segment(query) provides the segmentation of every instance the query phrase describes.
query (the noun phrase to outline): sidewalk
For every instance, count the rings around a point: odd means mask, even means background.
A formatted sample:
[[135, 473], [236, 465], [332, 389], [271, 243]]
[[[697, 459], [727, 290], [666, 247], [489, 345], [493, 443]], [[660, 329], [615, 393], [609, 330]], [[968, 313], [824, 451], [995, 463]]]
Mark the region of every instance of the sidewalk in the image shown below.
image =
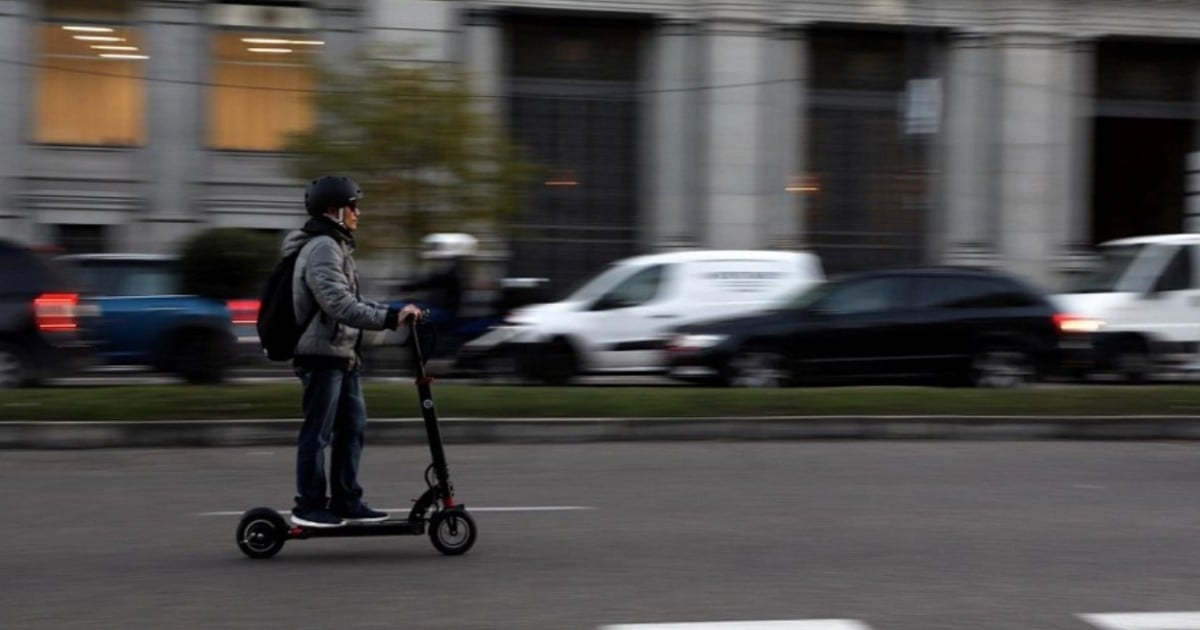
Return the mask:
[[[439, 421], [443, 438], [447, 444], [525, 443], [572, 443], [617, 441], [892, 439], [929, 440], [1200, 440], [1200, 416], [1182, 415], [1178, 416], [1090, 416], [1068, 417], [994, 416], [818, 416], [734, 418], [568, 418], [537, 419], [450, 418]], [[0, 421], [0, 449], [68, 449], [146, 447], [220, 447], [294, 444], [300, 420], [254, 420], [95, 422], [46, 421]], [[367, 438], [370, 444], [426, 444], [421, 419], [370, 419]]]

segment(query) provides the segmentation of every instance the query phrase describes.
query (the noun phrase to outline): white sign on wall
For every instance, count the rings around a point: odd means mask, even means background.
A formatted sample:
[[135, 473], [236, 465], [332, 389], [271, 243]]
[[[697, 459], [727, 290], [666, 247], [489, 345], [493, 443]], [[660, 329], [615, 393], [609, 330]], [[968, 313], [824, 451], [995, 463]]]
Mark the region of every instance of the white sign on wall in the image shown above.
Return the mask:
[[903, 108], [905, 133], [911, 135], [931, 135], [939, 132], [942, 112], [942, 91], [941, 78], [923, 78], [921, 79], [911, 79], [907, 82]]

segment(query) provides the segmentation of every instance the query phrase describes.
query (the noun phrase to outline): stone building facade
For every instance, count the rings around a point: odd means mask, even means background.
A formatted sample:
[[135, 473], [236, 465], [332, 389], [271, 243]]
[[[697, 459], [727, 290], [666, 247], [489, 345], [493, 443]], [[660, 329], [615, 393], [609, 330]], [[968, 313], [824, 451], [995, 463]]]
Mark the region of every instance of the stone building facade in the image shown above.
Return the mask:
[[[410, 57], [466, 65], [477, 83], [481, 106], [497, 115], [542, 169], [508, 247], [515, 275], [549, 275], [567, 283], [622, 255], [680, 246], [813, 248], [832, 272], [914, 263], [976, 262], [1001, 266], [1051, 287], [1078, 268], [1095, 242], [1118, 236], [1193, 229], [1200, 211], [1200, 169], [1200, 106], [1200, 1], [1184, 0], [317, 0], [306, 2], [205, 2], [198, 0], [0, 0], [0, 74], [10, 89], [0, 94], [0, 228], [11, 238], [74, 249], [165, 251], [204, 226], [237, 226], [278, 232], [298, 224], [298, 184], [286, 177], [275, 137], [310, 120], [312, 112], [291, 107], [312, 89], [291, 54], [331, 63], [360, 53], [392, 56], [395, 44], [419, 44]], [[80, 35], [106, 37], [131, 49], [101, 69], [88, 56], [100, 45]]]

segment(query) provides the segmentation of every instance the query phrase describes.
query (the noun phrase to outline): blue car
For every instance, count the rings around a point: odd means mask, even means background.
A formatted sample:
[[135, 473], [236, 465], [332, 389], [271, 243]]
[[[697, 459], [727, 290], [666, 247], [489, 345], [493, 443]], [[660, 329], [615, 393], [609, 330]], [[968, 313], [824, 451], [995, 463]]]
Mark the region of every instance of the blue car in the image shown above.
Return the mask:
[[86, 337], [95, 344], [100, 361], [107, 365], [148, 367], [180, 376], [192, 383], [212, 383], [222, 381], [239, 358], [256, 353], [258, 340], [254, 329], [258, 306], [257, 300], [224, 301], [182, 293], [182, 279], [175, 256], [148, 254], [79, 254], [59, 257], [74, 268], [85, 288], [80, 301], [88, 305], [93, 314], [86, 322]]

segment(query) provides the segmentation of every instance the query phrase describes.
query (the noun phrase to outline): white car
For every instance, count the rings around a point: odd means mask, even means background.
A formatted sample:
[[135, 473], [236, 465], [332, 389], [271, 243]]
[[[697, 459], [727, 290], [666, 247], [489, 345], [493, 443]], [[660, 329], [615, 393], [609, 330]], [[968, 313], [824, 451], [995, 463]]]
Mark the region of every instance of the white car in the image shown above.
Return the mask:
[[465, 345], [460, 355], [459, 366], [468, 371], [497, 358], [510, 363], [521, 375], [552, 384], [566, 383], [579, 373], [662, 373], [667, 367], [665, 344], [670, 329], [681, 325], [757, 312], [785, 297], [824, 280], [823, 268], [815, 254], [804, 252], [744, 250], [692, 250], [640, 256], [615, 262], [560, 302], [527, 306], [513, 312], [503, 324]]
[[1101, 321], [1101, 327], [1094, 339], [1095, 362], [1098, 368], [1115, 373], [1129, 381], [1143, 380], [1158, 367], [1196, 367], [1200, 353], [1200, 234], [1171, 234], [1126, 238], [1103, 243], [1098, 247], [1099, 265], [1069, 291], [1053, 296], [1066, 311]]

